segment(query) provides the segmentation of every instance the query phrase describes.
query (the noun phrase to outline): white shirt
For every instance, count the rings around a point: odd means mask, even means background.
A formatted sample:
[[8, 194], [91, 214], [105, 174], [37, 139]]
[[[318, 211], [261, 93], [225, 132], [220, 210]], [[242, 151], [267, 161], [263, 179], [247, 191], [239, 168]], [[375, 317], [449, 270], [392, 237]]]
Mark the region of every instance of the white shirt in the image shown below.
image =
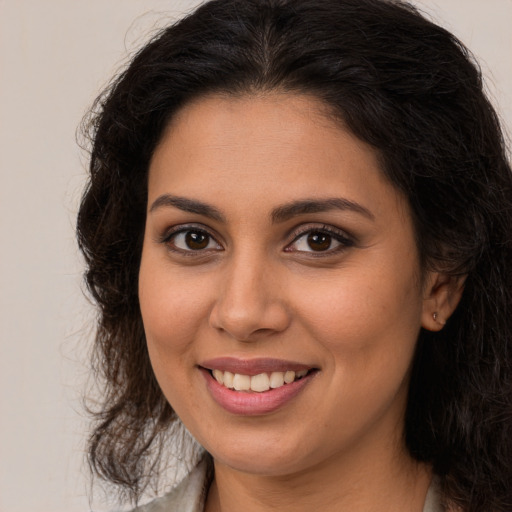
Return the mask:
[[[203, 458], [200, 462], [184, 480], [168, 494], [132, 511], [133, 512], [203, 512], [207, 493], [210, 481], [208, 477], [209, 467], [209, 462], [207, 458]], [[423, 512], [443, 512], [434, 480], [428, 491], [424, 505]]]

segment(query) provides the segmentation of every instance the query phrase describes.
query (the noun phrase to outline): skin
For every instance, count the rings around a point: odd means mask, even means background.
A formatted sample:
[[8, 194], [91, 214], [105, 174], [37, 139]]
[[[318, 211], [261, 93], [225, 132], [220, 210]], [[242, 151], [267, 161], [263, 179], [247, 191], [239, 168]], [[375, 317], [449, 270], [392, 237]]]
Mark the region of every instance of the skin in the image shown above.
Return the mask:
[[[187, 105], [173, 118], [153, 156], [149, 171], [148, 211], [139, 282], [140, 303], [152, 366], [163, 393], [192, 434], [214, 456], [215, 476], [207, 501], [206, 511], [325, 510], [377, 511], [391, 510], [421, 511], [431, 477], [430, 469], [409, 458], [402, 441], [404, 414], [412, 359], [419, 328], [440, 329], [457, 304], [457, 289], [441, 273], [421, 273], [408, 202], [382, 174], [375, 151], [326, 116], [324, 106], [314, 98], [299, 95], [271, 93], [243, 97], [209, 96]], [[228, 413], [212, 399], [198, 365], [204, 360], [227, 356], [245, 359], [265, 357], [297, 361], [319, 370], [297, 396], [273, 413], [249, 417]], [[299, 213], [273, 223], [271, 213], [277, 208], [298, 200], [320, 200], [341, 197], [367, 210], [333, 208], [313, 213]], [[168, 194], [214, 206], [223, 218], [213, 218], [203, 212], [188, 212], [159, 198]], [[308, 233], [328, 228], [343, 236], [341, 243], [333, 235], [327, 251], [308, 243]], [[208, 233], [204, 250], [186, 244], [185, 234], [168, 236], [172, 229], [204, 230]]]

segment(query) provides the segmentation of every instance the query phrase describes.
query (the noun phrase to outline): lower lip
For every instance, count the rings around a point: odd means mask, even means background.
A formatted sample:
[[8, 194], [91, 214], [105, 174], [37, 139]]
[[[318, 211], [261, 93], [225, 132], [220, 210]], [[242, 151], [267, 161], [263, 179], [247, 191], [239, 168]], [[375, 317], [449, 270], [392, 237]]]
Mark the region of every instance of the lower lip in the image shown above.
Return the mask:
[[215, 402], [230, 413], [239, 415], [252, 416], [261, 415], [273, 412], [284, 406], [303, 390], [317, 372], [311, 372], [304, 377], [289, 384], [263, 392], [246, 392], [229, 389], [217, 382], [207, 370], [201, 368], [201, 371], [206, 381], [207, 386], [210, 393]]

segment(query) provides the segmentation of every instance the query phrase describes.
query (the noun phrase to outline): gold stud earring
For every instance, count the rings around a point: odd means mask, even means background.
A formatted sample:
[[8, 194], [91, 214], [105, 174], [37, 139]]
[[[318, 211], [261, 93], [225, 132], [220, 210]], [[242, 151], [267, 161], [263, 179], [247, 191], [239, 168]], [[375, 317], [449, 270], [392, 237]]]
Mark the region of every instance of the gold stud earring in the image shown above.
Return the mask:
[[437, 312], [434, 312], [432, 316], [433, 316], [433, 319], [436, 323], [437, 321], [438, 316]]

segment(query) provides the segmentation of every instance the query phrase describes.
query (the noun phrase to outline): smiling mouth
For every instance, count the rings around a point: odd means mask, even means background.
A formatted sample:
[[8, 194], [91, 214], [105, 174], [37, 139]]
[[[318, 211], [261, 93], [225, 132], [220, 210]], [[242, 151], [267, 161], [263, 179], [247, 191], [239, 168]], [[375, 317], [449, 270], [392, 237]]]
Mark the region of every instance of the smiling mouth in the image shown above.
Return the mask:
[[320, 372], [320, 368], [299, 362], [268, 358], [243, 359], [232, 357], [220, 357], [201, 362], [198, 367], [205, 379], [206, 386], [212, 399], [225, 410], [229, 413], [240, 416], [258, 416], [273, 413], [284, 407], [302, 393]]
[[262, 393], [273, 389], [277, 389], [302, 379], [314, 371], [314, 369], [306, 370], [307, 369], [296, 371], [291, 370], [283, 371], [277, 371], [266, 373], [261, 373], [253, 376], [242, 374], [229, 372], [218, 369], [207, 370], [217, 382], [227, 389], [243, 392], [249, 392]]

